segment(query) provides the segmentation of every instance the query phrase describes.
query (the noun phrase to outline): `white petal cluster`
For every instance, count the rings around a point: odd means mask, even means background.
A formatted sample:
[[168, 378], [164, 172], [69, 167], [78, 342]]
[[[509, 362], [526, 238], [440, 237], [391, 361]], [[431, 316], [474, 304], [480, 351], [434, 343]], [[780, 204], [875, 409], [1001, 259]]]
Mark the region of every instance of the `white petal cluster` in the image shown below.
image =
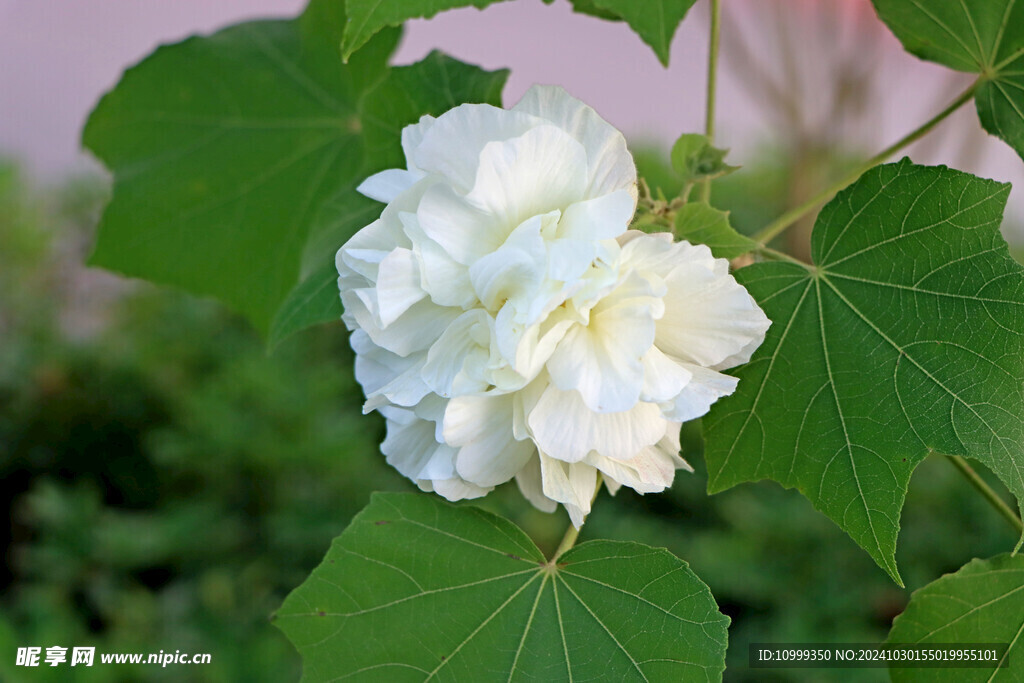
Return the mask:
[[622, 135], [588, 107], [555, 87], [533, 87], [512, 110], [472, 104], [461, 105], [436, 118], [427, 116], [402, 131], [407, 168], [388, 170], [366, 179], [359, 192], [387, 204], [379, 219], [359, 231], [338, 251], [339, 284], [356, 359], [356, 375], [367, 395], [365, 411], [379, 410], [386, 417], [387, 433], [382, 449], [389, 463], [424, 489], [453, 500], [478, 497], [514, 477], [524, 496], [545, 512], [563, 504], [578, 527], [589, 510], [599, 471], [612, 493], [622, 484], [642, 493], [661, 491], [671, 484], [676, 468], [689, 468], [679, 455], [679, 423], [704, 415], [715, 400], [734, 391], [737, 380], [718, 371], [747, 361], [771, 324], [747, 292], [729, 274], [727, 261], [713, 258], [708, 248], [627, 230], [636, 206], [636, 170]]

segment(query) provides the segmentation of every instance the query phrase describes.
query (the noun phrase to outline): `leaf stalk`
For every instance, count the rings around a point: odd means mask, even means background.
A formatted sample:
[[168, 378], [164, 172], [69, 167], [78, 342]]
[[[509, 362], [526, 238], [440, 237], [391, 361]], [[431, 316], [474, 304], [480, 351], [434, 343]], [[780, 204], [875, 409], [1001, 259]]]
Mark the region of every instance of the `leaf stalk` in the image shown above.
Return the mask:
[[[709, 144], [713, 142], [715, 129], [717, 76], [718, 55], [719, 49], [721, 15], [720, 0], [711, 0], [710, 10], [711, 14], [708, 62], [705, 118], [705, 134]], [[705, 202], [709, 202], [711, 194], [711, 178], [706, 178], [702, 181], [700, 199]]]

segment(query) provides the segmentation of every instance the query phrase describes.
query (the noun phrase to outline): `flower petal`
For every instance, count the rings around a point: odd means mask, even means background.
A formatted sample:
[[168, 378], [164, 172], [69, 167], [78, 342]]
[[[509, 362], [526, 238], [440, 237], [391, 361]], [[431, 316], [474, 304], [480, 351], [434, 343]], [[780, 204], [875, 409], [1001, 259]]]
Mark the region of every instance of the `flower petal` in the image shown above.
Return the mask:
[[646, 401], [657, 402], [670, 400], [675, 398], [691, 380], [693, 375], [683, 364], [674, 360], [660, 351], [656, 346], [652, 346], [644, 355], [642, 359], [644, 371], [644, 381], [641, 399]]
[[597, 470], [588, 464], [580, 463], [570, 463], [548, 456], [540, 452], [540, 461], [544, 495], [564, 505], [570, 516], [572, 524], [577, 528], [581, 527], [586, 516], [590, 511], [597, 483]]
[[401, 142], [408, 170], [409, 171], [419, 176], [423, 176], [423, 171], [416, 164], [414, 158], [426, 134], [433, 126], [437, 119], [430, 115], [423, 115], [417, 123], [408, 125], [402, 130], [401, 137]]
[[717, 274], [700, 261], [688, 259], [674, 268], [665, 279], [668, 289], [665, 299], [666, 313], [658, 323], [656, 345], [670, 355], [705, 367], [723, 369], [736, 358], [741, 358], [762, 342], [770, 322], [746, 290], [731, 275]]
[[455, 449], [447, 444], [439, 443], [434, 439], [434, 425], [430, 422], [419, 418], [410, 410], [392, 407], [385, 407], [380, 410], [386, 417], [386, 437], [381, 447], [388, 463], [405, 476], [415, 481], [425, 479], [449, 479], [455, 475], [454, 467]]
[[494, 486], [510, 480], [522, 469], [536, 452], [536, 448], [531, 440], [517, 441], [513, 435], [513, 413], [514, 395], [507, 394], [498, 396], [462, 396], [449, 401], [444, 418], [444, 434], [446, 442], [459, 449], [455, 461], [457, 474], [464, 479], [480, 486]]
[[357, 191], [370, 198], [383, 203], [390, 203], [401, 194], [410, 188], [420, 179], [421, 175], [401, 169], [387, 169], [369, 177], [357, 187]]
[[676, 468], [672, 458], [653, 447], [648, 447], [629, 460], [617, 460], [592, 453], [583, 461], [593, 466], [617, 483], [633, 489], [641, 494], [659, 492], [671, 486]]
[[605, 121], [590, 107], [570, 95], [560, 87], [539, 85], [530, 88], [513, 108], [513, 111], [528, 113], [555, 124], [581, 142], [586, 152], [589, 167], [586, 193], [586, 197], [596, 197], [622, 189], [630, 190], [635, 198], [636, 170], [632, 157], [627, 148], [625, 139], [619, 131]]
[[619, 412], [627, 410], [637, 403], [644, 384], [644, 366], [641, 360], [652, 346], [655, 335], [655, 315], [660, 314], [661, 303], [647, 281], [635, 272], [630, 272], [618, 287], [600, 301], [590, 313], [589, 324], [572, 326], [546, 363], [554, 384], [564, 391], [577, 389], [588, 408], [596, 412]]
[[694, 364], [682, 363], [682, 367], [691, 373], [692, 378], [678, 395], [663, 406], [663, 414], [667, 419], [678, 422], [684, 422], [703, 416], [709, 411], [712, 404], [720, 398], [732, 394], [738, 384], [738, 379]]
[[480, 164], [473, 188], [466, 196], [466, 201], [496, 219], [510, 230], [529, 218], [556, 210], [563, 210], [584, 198], [587, 169], [586, 153], [580, 143], [563, 131], [553, 125], [539, 125], [518, 137], [505, 141], [487, 143], [480, 155]]
[[526, 420], [539, 449], [554, 458], [568, 462], [580, 462], [592, 450], [616, 459], [628, 459], [661, 439], [665, 432], [665, 421], [658, 406], [650, 403], [638, 403], [629, 410], [615, 413], [595, 413], [588, 408], [577, 391], [562, 391], [552, 384], [545, 390]]
[[422, 373], [423, 380], [432, 391], [444, 397], [450, 397], [457, 394], [482, 392], [488, 388], [486, 370], [489, 360], [490, 332], [490, 316], [483, 309], [472, 309], [460, 315], [448, 325], [435, 343], [430, 347]]
[[509, 226], [507, 231], [500, 221], [490, 214], [469, 202], [446, 185], [436, 184], [426, 190], [416, 211], [419, 226], [425, 235], [442, 247], [453, 260], [468, 266], [500, 246], [514, 226]]
[[542, 217], [538, 215], [530, 218], [517, 227], [500, 247], [476, 261], [469, 269], [469, 276], [478, 298], [485, 308], [495, 312], [507, 301], [514, 300], [513, 304], [520, 308], [529, 308], [534, 295], [540, 287], [545, 273], [546, 252], [544, 242], [540, 235]]
[[[456, 477], [451, 479], [435, 480], [429, 481], [430, 488], [424, 490], [436, 492], [451, 502], [455, 502], [459, 500], [480, 498], [484, 496], [493, 489], [489, 487], [481, 487], [466, 481], [460, 478]], [[426, 482], [417, 482], [422, 489]]]
[[534, 454], [517, 474], [515, 478], [517, 486], [524, 497], [539, 510], [552, 514], [557, 508], [557, 502], [546, 496], [543, 491], [543, 482], [539, 454]]
[[413, 406], [420, 402], [430, 391], [422, 378], [422, 368], [427, 356], [421, 353], [403, 357], [392, 353], [376, 345], [363, 330], [355, 330], [352, 334], [350, 342], [353, 349], [356, 353], [355, 370], [355, 377], [362, 386], [368, 399], [363, 408], [364, 414], [389, 403], [403, 406]]
[[377, 287], [378, 313], [382, 327], [390, 325], [413, 305], [425, 297], [427, 293], [421, 288], [419, 265], [412, 251], [404, 248], [396, 248], [383, 259], [378, 266]]
[[444, 248], [425, 234], [419, 224], [418, 216], [411, 213], [402, 213], [400, 216], [406, 233], [412, 241], [412, 250], [418, 260], [421, 285], [432, 301], [440, 306], [449, 306], [467, 309], [475, 305], [477, 300], [469, 279], [468, 268], [451, 257]]
[[558, 225], [558, 237], [583, 241], [605, 240], [617, 238], [627, 230], [635, 209], [635, 198], [626, 190], [618, 190], [609, 194], [571, 204], [565, 211]]
[[427, 349], [435, 342], [454, 319], [459, 315], [460, 311], [437, 306], [428, 300], [422, 300], [412, 306], [391, 324], [386, 327], [382, 327], [376, 310], [370, 308], [375, 291], [365, 289], [342, 291], [342, 299], [347, 315], [353, 318], [358, 327], [366, 331], [374, 343], [400, 356]]
[[505, 110], [486, 104], [463, 104], [441, 115], [424, 132], [421, 140], [411, 154], [416, 167], [426, 172], [440, 174], [460, 192], [468, 192], [476, 180], [482, 150], [490, 142], [507, 140], [521, 135], [544, 121], [525, 113]]

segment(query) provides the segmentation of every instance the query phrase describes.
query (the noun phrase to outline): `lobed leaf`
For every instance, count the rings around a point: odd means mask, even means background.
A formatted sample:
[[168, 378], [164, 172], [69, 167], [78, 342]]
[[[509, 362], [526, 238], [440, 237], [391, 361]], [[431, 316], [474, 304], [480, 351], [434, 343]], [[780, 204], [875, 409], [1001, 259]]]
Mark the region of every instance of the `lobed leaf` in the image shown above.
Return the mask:
[[873, 0], [879, 16], [901, 41], [907, 51], [925, 60], [936, 62], [957, 70], [979, 74], [982, 79], [975, 93], [975, 100], [981, 124], [988, 132], [1001, 138], [1024, 157], [1024, 4], [1013, 0], [986, 0], [982, 1], [944, 0]]
[[736, 272], [774, 324], [750, 363], [738, 370], [738, 392], [716, 404], [704, 422], [710, 492], [765, 478], [796, 488], [862, 546], [898, 582], [899, 576], [894, 557], [903, 500], [913, 468], [931, 451], [972, 457], [987, 465], [1020, 500], [1024, 500], [1024, 269], [1012, 259], [998, 229], [1009, 186], [943, 167], [922, 167], [905, 160], [872, 169], [823, 208], [812, 234], [813, 267], [778, 262], [756, 264]]
[[683, 562], [666, 551], [634, 543], [593, 541], [576, 546], [551, 565], [522, 531], [504, 519], [473, 507], [449, 505], [433, 495], [378, 493], [331, 547], [323, 563], [286, 600], [274, 620], [303, 655], [304, 681], [351, 680], [425, 681], [600, 680], [692, 681], [720, 680], [724, 665], [728, 618], [720, 614], [708, 589]]
[[1000, 683], [1021, 680], [1019, 668], [1024, 647], [1024, 556], [1006, 554], [985, 560], [975, 559], [955, 573], [949, 574], [914, 592], [905, 611], [895, 619], [887, 643], [939, 644], [943, 643], [1010, 644], [1003, 658], [1004, 668], [890, 668], [890, 676], [894, 683], [936, 682], [967, 683], [971, 682]]
[[220, 299], [265, 331], [299, 276], [301, 253], [319, 207], [341, 188], [352, 184], [364, 162], [357, 102], [363, 91], [385, 75], [385, 61], [396, 43], [398, 32], [383, 33], [355, 64], [342, 66], [338, 48], [343, 14], [334, 0], [315, 0], [299, 19], [248, 22], [160, 49], [126, 72], [117, 86], [100, 101], [87, 122], [83, 143], [114, 172], [113, 196], [102, 217], [91, 264]]

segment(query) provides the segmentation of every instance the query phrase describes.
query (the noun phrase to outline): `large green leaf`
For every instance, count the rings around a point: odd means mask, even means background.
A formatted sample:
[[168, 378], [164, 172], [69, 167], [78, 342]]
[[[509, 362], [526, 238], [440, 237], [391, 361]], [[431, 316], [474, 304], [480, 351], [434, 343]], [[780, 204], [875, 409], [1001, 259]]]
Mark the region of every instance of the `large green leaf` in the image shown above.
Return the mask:
[[914, 592], [906, 610], [895, 619], [887, 642], [930, 644], [948, 643], [1011, 644], [1005, 654], [1006, 668], [894, 668], [890, 670], [891, 678], [896, 683], [934, 682], [967, 683], [974, 681], [989, 683], [1005, 683], [1022, 680], [1021, 667], [1024, 654], [1024, 555], [999, 555], [987, 560], [975, 559], [955, 573], [947, 575]]
[[957, 70], [981, 74], [983, 80], [974, 94], [981, 123], [987, 131], [1002, 138], [1024, 158], [1024, 4], [1015, 0], [872, 0], [879, 15], [912, 54]]
[[[396, 27], [410, 19], [419, 18], [430, 18], [442, 11], [470, 6], [482, 9], [501, 0], [345, 0], [349, 19], [345, 27], [342, 46], [344, 58], [348, 59], [378, 32], [389, 26]], [[343, 0], [334, 0], [340, 4]]]
[[[508, 75], [508, 70], [486, 71], [451, 58], [439, 52], [433, 52], [422, 61], [412, 65], [390, 69], [385, 79], [365, 95], [360, 105], [360, 116], [367, 158], [359, 175], [360, 179], [385, 168], [404, 167], [405, 161], [400, 143], [402, 129], [425, 114], [438, 115], [465, 102], [485, 103], [500, 106], [502, 90]], [[337, 273], [334, 263], [335, 253], [350, 236], [379, 217], [381, 205], [358, 194], [352, 185], [344, 188], [322, 206], [304, 250], [302, 278], [281, 305], [271, 325], [269, 342], [272, 346], [291, 334], [306, 327], [340, 318], [342, 309], [337, 286]]]
[[398, 37], [394, 31], [383, 34], [349, 66], [342, 66], [338, 48], [344, 16], [336, 0], [315, 0], [299, 19], [249, 22], [162, 48], [125, 73], [119, 84], [101, 100], [87, 122], [83, 143], [114, 172], [113, 198], [103, 215], [91, 264], [179, 287], [194, 293], [215, 296], [246, 315], [258, 328], [266, 330], [279, 306], [299, 279], [301, 255], [311, 224], [324, 201], [355, 180], [363, 161], [357, 98], [385, 74], [385, 62]]
[[669, 62], [671, 42], [678, 27], [696, 0], [584, 0], [572, 0], [575, 11], [604, 18], [617, 18], [625, 21], [656, 54], [663, 65], [667, 67]]
[[1024, 269], [1012, 259], [998, 229], [1009, 186], [941, 167], [922, 167], [905, 160], [871, 169], [822, 209], [812, 236], [813, 267], [777, 262], [756, 264], [736, 272], [773, 322], [766, 340], [749, 364], [740, 369], [737, 393], [717, 403], [704, 421], [710, 492], [719, 491], [745, 481], [767, 478], [796, 488], [862, 546], [898, 582], [894, 556], [904, 495], [913, 469], [931, 451], [969, 456], [989, 466], [1019, 499], [1024, 501], [1024, 399]]
[[274, 618], [303, 656], [304, 681], [350, 680], [425, 681], [599, 680], [692, 681], [720, 680], [724, 665], [728, 618], [720, 614], [709, 591], [684, 563], [664, 550], [633, 543], [593, 541], [574, 547], [551, 564], [529, 538], [508, 521], [473, 507], [450, 505], [431, 495], [378, 493], [332, 546], [322, 564], [290, 595]]

